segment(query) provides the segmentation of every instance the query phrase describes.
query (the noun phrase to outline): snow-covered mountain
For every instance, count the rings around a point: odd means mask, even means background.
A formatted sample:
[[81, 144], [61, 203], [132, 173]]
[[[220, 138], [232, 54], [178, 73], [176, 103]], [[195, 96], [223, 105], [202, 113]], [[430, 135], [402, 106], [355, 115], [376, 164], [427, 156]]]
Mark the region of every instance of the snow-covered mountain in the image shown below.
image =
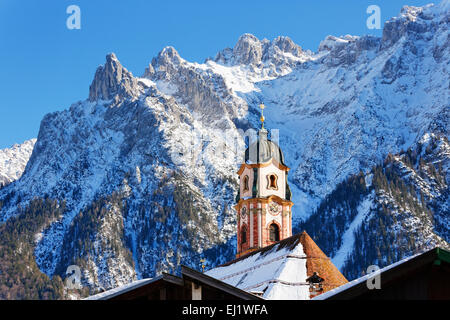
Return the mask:
[[[241, 133], [258, 126], [259, 102], [265, 102], [268, 129], [279, 129], [279, 141], [291, 171], [289, 177], [293, 198], [294, 223], [299, 229], [305, 226], [324, 251], [353, 277], [368, 263], [388, 263], [376, 258], [369, 241], [353, 235], [365, 222], [377, 204], [396, 206], [388, 187], [366, 187], [352, 203], [357, 207], [342, 215], [339, 226], [330, 231], [334, 209], [338, 210], [342, 202], [326, 203], [329, 197], [361, 171], [364, 179], [392, 153], [401, 158], [402, 150], [414, 149], [428, 137], [434, 137], [448, 146], [449, 126], [450, 1], [446, 0], [440, 4], [421, 7], [404, 7], [399, 16], [386, 22], [382, 37], [328, 36], [316, 52], [305, 51], [286, 37], [279, 37], [271, 41], [244, 34], [233, 48], [227, 48], [202, 64], [185, 61], [173, 47], [165, 47], [138, 78], [125, 69], [114, 54], [109, 54], [104, 65], [97, 69], [86, 100], [75, 103], [67, 110], [45, 115], [31, 158], [21, 178], [0, 190], [0, 217], [3, 227], [17, 223], [38, 206], [44, 219], [29, 230], [34, 236], [33, 254], [38, 268], [49, 277], [64, 276], [69, 265], [78, 265], [83, 272], [82, 282], [92, 293], [99, 288], [109, 288], [164, 271], [175, 272], [181, 263], [198, 268], [200, 257], [206, 257], [210, 266], [232, 259], [235, 249], [235, 213], [232, 207], [237, 190], [237, 168], [242, 159], [245, 144]], [[379, 254], [397, 259], [423, 246], [449, 242], [448, 207], [441, 201], [423, 200], [421, 213], [431, 211], [435, 217], [427, 222], [419, 247], [412, 244], [396, 256], [386, 248]], [[430, 179], [430, 194], [448, 194], [448, 151], [435, 154], [445, 158], [441, 186], [435, 189]], [[397, 232], [399, 244], [423, 221], [412, 217], [407, 224], [390, 224]], [[428, 190], [412, 172], [406, 183], [416, 190]], [[363, 257], [356, 255], [355, 248], [365, 243], [367, 254]], [[56, 205], [63, 212], [57, 217], [49, 211]], [[328, 242], [320, 240], [329, 232], [335, 232]], [[38, 202], [36, 197], [57, 202]], [[420, 165], [415, 164], [414, 172], [420, 172]], [[426, 158], [426, 164], [438, 161]], [[320, 211], [323, 219], [314, 219]]]
[[447, 136], [432, 134], [426, 134], [416, 145], [396, 155], [389, 154], [383, 162], [373, 167], [370, 171], [353, 175], [339, 184], [333, 192], [328, 194], [315, 213], [299, 226], [310, 231], [319, 245], [332, 256], [332, 262], [350, 278], [360, 277], [370, 265], [386, 266], [412, 254], [423, 251], [435, 246], [449, 247], [450, 231], [449, 217], [450, 207], [449, 171], [450, 165], [450, 145]]
[[10, 148], [0, 149], [0, 186], [1, 187], [14, 181], [21, 177], [31, 155], [36, 139], [30, 139], [21, 144], [15, 144]]

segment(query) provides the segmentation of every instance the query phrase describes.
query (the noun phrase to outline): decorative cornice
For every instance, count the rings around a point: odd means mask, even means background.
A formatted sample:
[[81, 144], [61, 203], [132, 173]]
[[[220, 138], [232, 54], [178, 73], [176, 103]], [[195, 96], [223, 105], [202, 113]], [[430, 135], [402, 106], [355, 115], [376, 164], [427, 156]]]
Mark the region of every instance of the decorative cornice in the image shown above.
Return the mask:
[[260, 198], [240, 199], [239, 201], [234, 208], [242, 206], [243, 204], [255, 202], [253, 203], [261, 203], [266, 204], [272, 202], [276, 202], [281, 205], [288, 205], [290, 209], [294, 204], [293, 202], [289, 200], [283, 199], [276, 195], [271, 195], [271, 196], [264, 198]]
[[239, 175], [241, 175], [245, 168], [263, 168], [273, 164], [278, 168], [287, 172], [291, 169], [290, 168], [276, 161], [275, 159], [271, 158], [271, 160], [265, 163], [251, 164], [249, 164], [243, 163], [237, 173]]

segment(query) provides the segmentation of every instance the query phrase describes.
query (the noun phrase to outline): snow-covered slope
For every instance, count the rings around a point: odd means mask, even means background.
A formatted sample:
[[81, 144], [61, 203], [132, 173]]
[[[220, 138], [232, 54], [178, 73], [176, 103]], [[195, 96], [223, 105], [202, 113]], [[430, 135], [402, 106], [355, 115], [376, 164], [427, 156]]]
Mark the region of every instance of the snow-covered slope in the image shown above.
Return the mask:
[[36, 139], [30, 139], [21, 144], [16, 144], [9, 148], [4, 149], [0, 150], [0, 187], [10, 183], [20, 178], [24, 171], [33, 150]]
[[351, 176], [339, 185], [321, 204], [317, 211], [301, 225], [301, 229], [308, 229], [321, 248], [331, 255], [333, 263], [351, 279], [361, 276], [370, 264], [382, 267], [409, 256], [439, 246], [448, 249], [450, 236], [449, 214], [450, 194], [449, 185], [450, 147], [448, 138], [442, 135], [426, 134], [416, 145], [397, 155], [388, 154], [384, 162], [372, 168], [369, 172]]
[[[232, 208], [237, 188], [237, 168], [242, 159], [244, 147], [243, 132], [258, 126], [260, 101], [266, 104], [267, 128], [279, 130], [280, 143], [291, 171], [289, 177], [293, 198], [294, 225], [307, 221], [341, 182], [360, 171], [367, 173], [390, 153], [397, 154], [415, 145], [426, 135], [449, 136], [449, 1], [445, 0], [439, 6], [404, 7], [400, 15], [386, 22], [382, 37], [362, 36], [327, 37], [315, 53], [303, 50], [286, 37], [260, 40], [249, 34], [244, 34], [234, 47], [221, 50], [215, 58], [201, 64], [185, 61], [173, 47], [164, 48], [139, 78], [125, 69], [114, 54], [109, 54], [104, 65], [98, 68], [90, 88], [88, 100], [75, 102], [69, 109], [47, 115], [42, 121], [38, 138], [24, 176], [0, 190], [0, 222], [8, 221], [36, 197], [49, 198], [64, 202], [65, 212], [59, 219], [41, 230], [36, 236], [35, 256], [40, 270], [50, 276], [63, 275], [70, 264], [77, 264], [83, 268], [83, 283], [92, 289], [113, 287], [140, 278], [151, 277], [162, 271], [176, 271], [181, 262], [197, 268], [201, 257], [206, 256], [211, 266], [224, 262], [233, 257], [235, 245], [235, 214]], [[363, 225], [369, 203], [364, 203], [360, 215], [351, 216], [331, 246], [323, 249], [331, 257], [341, 246], [341, 237], [345, 238], [346, 247], [338, 253], [342, 258], [353, 251], [351, 231]], [[440, 205], [433, 209], [436, 217], [446, 220], [448, 208]], [[438, 225], [445, 229], [449, 225], [441, 221]], [[327, 233], [327, 226], [322, 226], [322, 233]]]

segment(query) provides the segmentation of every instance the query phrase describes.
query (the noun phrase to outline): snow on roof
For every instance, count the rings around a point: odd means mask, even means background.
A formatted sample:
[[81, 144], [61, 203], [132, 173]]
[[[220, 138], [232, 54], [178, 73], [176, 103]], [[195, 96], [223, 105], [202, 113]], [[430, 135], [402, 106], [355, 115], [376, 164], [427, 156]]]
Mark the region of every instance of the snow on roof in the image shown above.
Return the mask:
[[263, 298], [268, 299], [309, 299], [309, 285], [306, 281], [306, 255], [304, 254], [302, 246], [300, 242], [292, 251], [287, 248], [279, 250], [276, 245], [269, 252], [259, 252], [228, 266], [220, 267], [210, 270], [206, 274], [248, 292], [252, 292], [259, 291], [264, 292]]
[[334, 289], [315, 297], [311, 300], [325, 300], [356, 285], [366, 281], [376, 276], [381, 274], [386, 271], [404, 263], [422, 254], [420, 253], [415, 255], [408, 257], [390, 265], [371, 273], [354, 280]]
[[238, 259], [206, 272], [207, 275], [229, 284], [247, 292], [263, 292], [262, 298], [273, 300], [306, 300], [310, 299], [309, 283], [305, 280], [315, 272], [326, 279], [325, 283], [331, 289], [346, 282], [346, 280], [317, 246], [311, 238], [305, 232], [300, 235], [293, 236], [268, 247], [260, 249]]
[[130, 283], [126, 285], [122, 286], [103, 292], [89, 297], [83, 300], [103, 300], [110, 299], [121, 294], [125, 293], [145, 285], [154, 282], [163, 278], [163, 276], [162, 275], [157, 277], [138, 280]]

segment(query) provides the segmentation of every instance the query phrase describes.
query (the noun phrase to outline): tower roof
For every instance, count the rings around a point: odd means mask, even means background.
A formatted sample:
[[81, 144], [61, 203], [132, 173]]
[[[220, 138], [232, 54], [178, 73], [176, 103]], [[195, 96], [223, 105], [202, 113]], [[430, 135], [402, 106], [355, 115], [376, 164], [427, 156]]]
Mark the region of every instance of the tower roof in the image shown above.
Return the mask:
[[250, 144], [250, 146], [246, 149], [245, 154], [245, 163], [254, 164], [265, 163], [272, 159], [276, 160], [279, 164], [285, 165], [284, 160], [284, 156], [282, 152], [280, 147], [274, 142], [268, 139], [268, 131], [263, 128], [258, 132], [258, 136], [256, 141]]
[[315, 274], [324, 279], [322, 283], [323, 293], [349, 282], [344, 277], [305, 231], [266, 247], [260, 249], [206, 272], [210, 276], [248, 292], [259, 292], [266, 299], [289, 299], [308, 300], [311, 296], [307, 279]]

